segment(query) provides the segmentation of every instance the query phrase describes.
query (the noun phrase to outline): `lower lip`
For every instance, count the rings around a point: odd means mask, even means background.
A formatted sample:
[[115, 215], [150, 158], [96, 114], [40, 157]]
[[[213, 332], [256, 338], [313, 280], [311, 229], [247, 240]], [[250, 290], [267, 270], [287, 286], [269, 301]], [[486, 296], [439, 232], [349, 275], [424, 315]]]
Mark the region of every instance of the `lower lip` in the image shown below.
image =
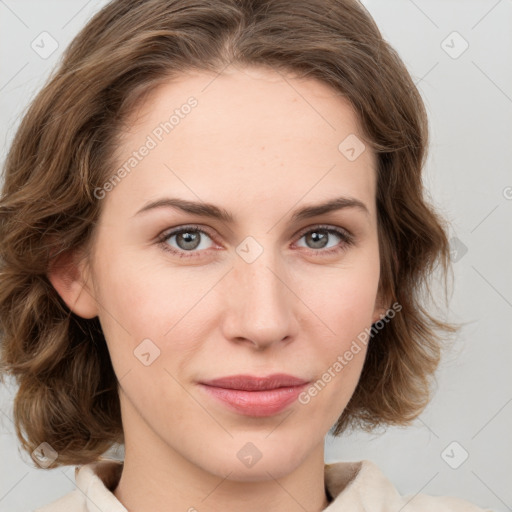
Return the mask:
[[200, 384], [201, 387], [212, 396], [225, 404], [233, 410], [244, 415], [261, 417], [274, 415], [282, 411], [296, 400], [299, 395], [307, 385], [278, 388], [270, 390], [260, 391], [246, 391], [222, 388]]

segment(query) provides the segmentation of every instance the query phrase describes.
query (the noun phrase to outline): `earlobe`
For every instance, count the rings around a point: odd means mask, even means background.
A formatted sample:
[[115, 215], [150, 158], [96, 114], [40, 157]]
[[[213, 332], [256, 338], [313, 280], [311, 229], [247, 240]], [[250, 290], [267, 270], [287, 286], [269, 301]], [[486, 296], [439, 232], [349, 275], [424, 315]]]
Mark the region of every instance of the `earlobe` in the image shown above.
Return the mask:
[[374, 314], [372, 318], [372, 324], [378, 321], [383, 317], [384, 317], [387, 310], [384, 308], [377, 308], [379, 309], [375, 309]]
[[377, 298], [372, 318], [372, 323], [374, 323], [380, 320], [385, 316], [389, 308], [390, 307], [384, 307], [385, 301], [381, 300], [383, 299]]
[[87, 319], [93, 318], [98, 315], [97, 301], [95, 300], [94, 293], [88, 285], [89, 276], [85, 259], [78, 260], [78, 254], [75, 252], [67, 252], [60, 255], [51, 262], [47, 276], [52, 285], [73, 313]]

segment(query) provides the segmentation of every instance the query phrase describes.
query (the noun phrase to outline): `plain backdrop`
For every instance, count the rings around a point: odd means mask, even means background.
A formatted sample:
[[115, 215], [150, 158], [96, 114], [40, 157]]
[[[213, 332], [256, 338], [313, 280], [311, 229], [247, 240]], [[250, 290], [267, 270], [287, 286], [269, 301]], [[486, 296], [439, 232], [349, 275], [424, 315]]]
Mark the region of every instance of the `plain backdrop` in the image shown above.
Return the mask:
[[[390, 428], [383, 434], [358, 434], [326, 439], [326, 461], [370, 459], [377, 463], [403, 494], [455, 495], [496, 511], [512, 511], [512, 376], [512, 342], [510, 318], [512, 314], [512, 171], [512, 0], [367, 0], [363, 2], [375, 18], [385, 38], [399, 51], [422, 93], [430, 115], [431, 131], [430, 155], [424, 180], [433, 202], [450, 222], [454, 280], [449, 313], [451, 320], [465, 323], [439, 368], [437, 391], [430, 405], [410, 428]], [[105, 0], [0, 0], [0, 159], [2, 163], [23, 111], [61, 56], [61, 52], [92, 14], [105, 4]], [[13, 383], [0, 389], [0, 512], [24, 512], [52, 501], [74, 489], [74, 467], [38, 470], [29, 455], [20, 451], [12, 421], [12, 401], [16, 388]], [[43, 52], [40, 38], [46, 38]]]

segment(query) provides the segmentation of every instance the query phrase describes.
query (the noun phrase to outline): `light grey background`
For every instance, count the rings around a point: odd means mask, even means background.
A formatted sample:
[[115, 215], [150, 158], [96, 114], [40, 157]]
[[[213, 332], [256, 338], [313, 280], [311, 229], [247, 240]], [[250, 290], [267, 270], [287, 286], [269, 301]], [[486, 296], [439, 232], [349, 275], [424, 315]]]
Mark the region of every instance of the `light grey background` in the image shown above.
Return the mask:
[[[512, 203], [512, 0], [368, 0], [363, 2], [375, 18], [384, 35], [399, 52], [419, 86], [430, 113], [432, 142], [425, 180], [434, 202], [452, 224], [455, 282], [449, 315], [452, 320], [466, 323], [438, 371], [438, 390], [429, 407], [411, 428], [391, 428], [381, 435], [355, 434], [336, 439], [326, 438], [326, 461], [371, 459], [377, 463], [403, 494], [455, 495], [496, 511], [512, 511], [512, 380], [511, 376], [512, 354], [511, 318], [512, 310], [511, 230]], [[45, 80], [66, 45], [105, 0], [0, 0], [0, 161], [4, 157], [23, 110]], [[12, 384], [0, 390], [0, 511], [23, 512], [49, 502], [74, 489], [73, 467], [50, 470], [35, 469], [30, 457], [19, 450], [12, 422], [12, 401], [16, 387]], [[41, 32], [47, 31], [59, 44], [53, 55], [42, 57], [31, 48], [32, 40], [49, 51], [52, 41]], [[469, 456], [457, 469], [452, 469], [462, 461], [466, 451]]]

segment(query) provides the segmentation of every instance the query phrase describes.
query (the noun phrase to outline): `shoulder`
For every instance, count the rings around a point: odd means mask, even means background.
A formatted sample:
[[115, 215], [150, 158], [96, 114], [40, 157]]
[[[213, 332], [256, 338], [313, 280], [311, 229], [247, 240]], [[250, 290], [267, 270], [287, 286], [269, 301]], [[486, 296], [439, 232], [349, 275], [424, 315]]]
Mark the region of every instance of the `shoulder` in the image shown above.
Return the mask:
[[35, 509], [35, 512], [86, 512], [86, 508], [84, 506], [84, 502], [81, 495], [79, 490], [76, 489], [54, 501], [39, 508]]
[[120, 461], [108, 459], [102, 459], [98, 461], [84, 465], [75, 468], [75, 478], [76, 488], [72, 491], [56, 500], [35, 510], [34, 512], [89, 512], [91, 504], [94, 504], [93, 509], [112, 512], [128, 512], [117, 499], [112, 492], [119, 480], [123, 465]]
[[404, 503], [410, 504], [410, 506], [406, 509], [411, 512], [430, 512], [434, 510], [441, 512], [493, 512], [489, 509], [483, 509], [465, 500], [454, 497], [444, 496], [440, 497], [436, 496], [431, 496], [423, 494], [403, 496]]
[[376, 464], [368, 460], [356, 462], [343, 462], [325, 465], [325, 483], [333, 499], [325, 512], [335, 512], [350, 509], [389, 512], [400, 510], [411, 512], [462, 512], [493, 512], [489, 509], [483, 509], [462, 499], [444, 496], [431, 496], [423, 494], [417, 494], [401, 495]]

